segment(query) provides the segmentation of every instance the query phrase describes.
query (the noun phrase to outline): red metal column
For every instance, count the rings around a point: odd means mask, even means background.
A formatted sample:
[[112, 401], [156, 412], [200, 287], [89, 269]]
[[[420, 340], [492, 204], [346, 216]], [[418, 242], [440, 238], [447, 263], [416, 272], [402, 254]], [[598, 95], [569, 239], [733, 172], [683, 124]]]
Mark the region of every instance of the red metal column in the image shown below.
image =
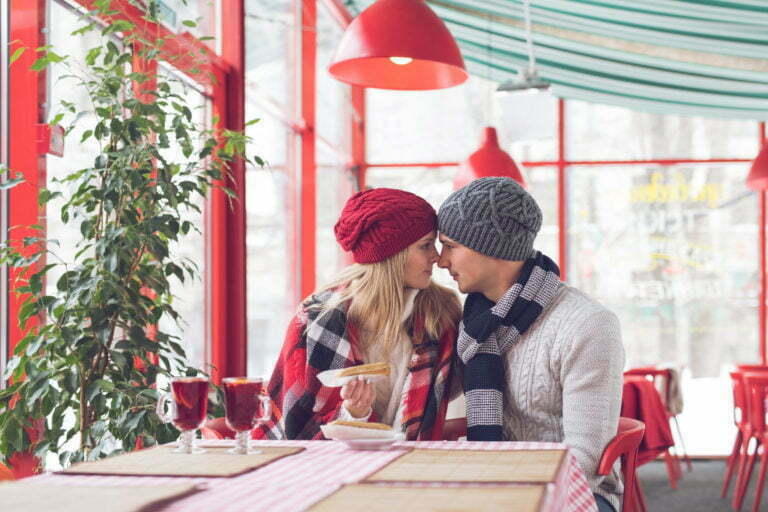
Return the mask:
[[[11, 47], [11, 53], [20, 47], [28, 48], [9, 69], [9, 125], [8, 130], [10, 143], [8, 163], [11, 171], [24, 174], [25, 182], [11, 189], [8, 194], [8, 227], [44, 224], [44, 211], [38, 208], [37, 197], [38, 189], [46, 184], [46, 158], [44, 154], [38, 154], [36, 126], [46, 121], [46, 71], [34, 72], [29, 69], [39, 54], [34, 50], [47, 44], [42, 30], [45, 26], [46, 0], [11, 0], [9, 40], [14, 42]], [[18, 297], [14, 292], [14, 283], [20, 272], [10, 269], [9, 274], [8, 293], [8, 336], [10, 353], [23, 336], [17, 320], [22, 297]], [[20, 241], [26, 236], [39, 235], [27, 229], [11, 229], [7, 236], [10, 241]]]
[[559, 98], [558, 103], [558, 159], [557, 163], [558, 173], [557, 195], [558, 201], [558, 236], [559, 264], [561, 275], [561, 280], [566, 282], [567, 276], [567, 225], [566, 208], [567, 204], [566, 189], [566, 176], [565, 172], [566, 166], [565, 123], [565, 101]]
[[[768, 348], [766, 340], [766, 297], [768, 284], [766, 278], [766, 191], [762, 189], [759, 193], [759, 257], [760, 261], [759, 278], [759, 345], [761, 362], [764, 365], [768, 364]], [[766, 129], [765, 122], [761, 122], [759, 126], [759, 131], [760, 147], [766, 143]]]
[[316, 0], [297, 0], [297, 34], [300, 40], [298, 47], [300, 63], [297, 75], [296, 93], [298, 124], [301, 128], [298, 138], [298, 155], [293, 173], [294, 181], [295, 221], [292, 225], [294, 242], [292, 246], [294, 266], [294, 270], [297, 274], [293, 294], [294, 304], [311, 294], [315, 287], [316, 241], [316, 163], [315, 159], [316, 63], [316, 21], [317, 7]]
[[[210, 361], [215, 369], [212, 375], [217, 383], [222, 377], [245, 375], [247, 370], [246, 261], [245, 232], [246, 223], [245, 166], [241, 159], [232, 163], [229, 176], [223, 182], [237, 193], [237, 199], [230, 202], [225, 194], [218, 190], [212, 192], [210, 206], [210, 226], [208, 238], [210, 259], [209, 271], [211, 292], [210, 310], [211, 326], [211, 348]], [[245, 50], [244, 43], [244, 0], [222, 0], [222, 57], [227, 65], [227, 72], [223, 83], [214, 87], [214, 109], [220, 120], [220, 128], [244, 132], [244, 85]]]

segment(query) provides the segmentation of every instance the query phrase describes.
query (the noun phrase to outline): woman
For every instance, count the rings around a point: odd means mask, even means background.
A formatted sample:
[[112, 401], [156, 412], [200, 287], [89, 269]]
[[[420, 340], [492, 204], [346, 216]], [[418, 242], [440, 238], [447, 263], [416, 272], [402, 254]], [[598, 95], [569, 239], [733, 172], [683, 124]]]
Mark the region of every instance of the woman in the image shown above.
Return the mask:
[[[431, 271], [439, 256], [434, 245], [436, 234], [436, 212], [423, 198], [401, 190], [378, 188], [357, 193], [348, 200], [334, 229], [337, 240], [343, 249], [351, 252], [355, 262], [302, 303], [289, 325], [282, 350], [267, 389], [273, 401], [272, 420], [254, 431], [254, 438], [323, 439], [320, 426], [337, 418], [384, 422], [405, 433], [407, 439], [441, 439], [448, 399], [454, 346], [461, 309], [455, 293], [431, 281]], [[374, 383], [353, 381], [340, 388], [323, 387], [316, 377], [319, 372], [373, 362], [390, 362], [390, 376]]]

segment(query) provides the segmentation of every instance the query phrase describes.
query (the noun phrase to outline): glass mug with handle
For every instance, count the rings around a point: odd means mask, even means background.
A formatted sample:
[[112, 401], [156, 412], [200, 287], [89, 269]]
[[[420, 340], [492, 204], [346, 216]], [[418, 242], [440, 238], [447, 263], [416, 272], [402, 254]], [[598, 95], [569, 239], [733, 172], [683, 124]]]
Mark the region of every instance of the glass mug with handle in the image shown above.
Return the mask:
[[[235, 445], [229, 452], [237, 454], [260, 453], [249, 449], [251, 431], [258, 423], [267, 422], [270, 418], [271, 399], [263, 394], [264, 386], [264, 378], [231, 377], [222, 379], [225, 403], [225, 418], [227, 426], [236, 432]], [[262, 416], [257, 416], [260, 405], [262, 409]]]
[[[171, 379], [171, 392], [162, 394], [157, 404], [157, 414], [164, 423], [173, 423], [181, 432], [178, 443], [178, 448], [173, 452], [184, 453], [202, 453], [206, 451], [194, 446], [195, 432], [201, 425], [206, 418], [208, 401], [208, 379], [201, 377], [183, 377]], [[170, 405], [170, 412], [166, 413], [166, 402]]]

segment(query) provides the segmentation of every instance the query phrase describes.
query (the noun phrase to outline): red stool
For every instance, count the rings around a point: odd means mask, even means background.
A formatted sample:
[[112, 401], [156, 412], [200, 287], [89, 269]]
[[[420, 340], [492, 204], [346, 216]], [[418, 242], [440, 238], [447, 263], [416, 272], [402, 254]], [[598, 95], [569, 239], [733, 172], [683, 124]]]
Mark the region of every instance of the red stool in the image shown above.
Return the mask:
[[14, 480], [15, 478], [13, 473], [10, 468], [1, 463], [0, 464], [0, 481], [9, 480]]
[[636, 476], [636, 467], [638, 448], [643, 437], [645, 429], [644, 423], [634, 419], [620, 417], [617, 435], [605, 446], [597, 471], [598, 475], [607, 475], [612, 469], [617, 458], [621, 456], [621, 469], [624, 482], [624, 493], [622, 501], [622, 512], [646, 512], [645, 502], [639, 480]]
[[[732, 450], [727, 460], [726, 467], [726, 471], [721, 491], [721, 498], [724, 498], [727, 494], [734, 469], [740, 461], [740, 454], [744, 443], [743, 441], [749, 437], [748, 428], [747, 407], [742, 378], [742, 373], [739, 371], [732, 371], [730, 375], [732, 387], [733, 407], [733, 420], [737, 430], [736, 436]], [[735, 487], [737, 487], [741, 477], [739, 474], [736, 481]]]
[[768, 371], [768, 366], [763, 365], [751, 364], [740, 364], [736, 366], [737, 370], [744, 372], [755, 372]]
[[[741, 461], [745, 459], [750, 435], [748, 404], [744, 386], [742, 369], [753, 369], [757, 367], [751, 365], [739, 365], [738, 370], [730, 372], [730, 376], [732, 385], [733, 405], [733, 418], [737, 431], [732, 451], [727, 460], [725, 475], [721, 491], [721, 498], [724, 498], [727, 494], [731, 479], [733, 475], [734, 469], [738, 468], [735, 488], [738, 489], [739, 483], [743, 476], [741, 470]], [[759, 367], [767, 371], [767, 367]]]
[[443, 440], [457, 441], [461, 437], [465, 437], [467, 430], [467, 422], [466, 417], [460, 417], [446, 420], [443, 431]]
[[45, 423], [44, 419], [38, 419], [33, 421], [31, 425], [23, 427], [29, 438], [31, 446], [28, 451], [12, 453], [8, 458], [6, 465], [0, 463], [0, 480], [11, 479], [21, 479], [39, 474], [42, 468], [42, 461], [34, 455], [34, 448], [37, 442], [42, 438], [45, 427]]
[[[758, 372], [743, 372], [744, 389], [747, 401], [748, 419], [748, 427], [745, 431], [741, 452], [742, 456], [740, 461], [736, 492], [732, 503], [735, 510], [740, 510], [746, 493], [757, 456], [761, 445], [763, 449], [760, 455], [761, 462], [752, 511], [759, 512], [766, 474], [768, 470], [768, 431], [765, 419], [766, 410], [765, 403], [768, 387], [768, 373], [762, 371]], [[751, 439], [756, 439], [754, 453], [749, 454], [749, 446]]]
[[221, 417], [219, 418], [207, 419], [201, 428], [202, 439], [234, 439], [235, 435], [235, 432], [227, 426], [225, 418]]

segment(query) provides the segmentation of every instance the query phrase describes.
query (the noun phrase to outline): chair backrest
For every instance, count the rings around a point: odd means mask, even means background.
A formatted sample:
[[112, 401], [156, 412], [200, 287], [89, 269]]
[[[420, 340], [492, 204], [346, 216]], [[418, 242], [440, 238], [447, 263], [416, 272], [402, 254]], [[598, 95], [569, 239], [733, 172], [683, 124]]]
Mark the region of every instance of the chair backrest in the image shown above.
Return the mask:
[[628, 370], [624, 372], [624, 375], [641, 376], [653, 381], [660, 394], [664, 406], [669, 412], [669, 395], [670, 391], [669, 387], [670, 377], [670, 369], [660, 369], [653, 367], [636, 367]]
[[206, 439], [231, 439], [235, 437], [235, 432], [227, 426], [225, 418], [221, 417], [219, 418], [213, 418], [205, 421], [200, 430], [203, 438]]
[[446, 440], [456, 441], [461, 437], [465, 437], [467, 432], [467, 422], [466, 417], [460, 417], [446, 420], [443, 430], [443, 439]]
[[736, 366], [737, 370], [744, 372], [748, 371], [752, 372], [753, 371], [768, 371], [768, 366], [755, 364], [740, 364]]
[[16, 478], [15, 477], [13, 473], [9, 467], [1, 463], [0, 464], [0, 481], [7, 480], [13, 480]]
[[621, 457], [621, 464], [624, 483], [624, 494], [622, 502], [622, 512], [632, 512], [634, 505], [635, 472], [638, 448], [645, 431], [645, 426], [643, 422], [630, 418], [620, 417], [616, 436], [607, 444], [603, 452], [597, 471], [597, 475], [607, 475], [612, 469], [617, 458]]
[[766, 411], [765, 403], [768, 387], [768, 373], [764, 372], [745, 372], [743, 375], [745, 390], [748, 402], [748, 416], [750, 425], [754, 432], [758, 434], [766, 432], [765, 409]]
[[738, 370], [729, 372], [732, 384], [733, 406], [733, 417], [736, 427], [745, 425], [748, 421], [748, 408], [747, 397], [745, 390], [743, 378], [744, 372]]

